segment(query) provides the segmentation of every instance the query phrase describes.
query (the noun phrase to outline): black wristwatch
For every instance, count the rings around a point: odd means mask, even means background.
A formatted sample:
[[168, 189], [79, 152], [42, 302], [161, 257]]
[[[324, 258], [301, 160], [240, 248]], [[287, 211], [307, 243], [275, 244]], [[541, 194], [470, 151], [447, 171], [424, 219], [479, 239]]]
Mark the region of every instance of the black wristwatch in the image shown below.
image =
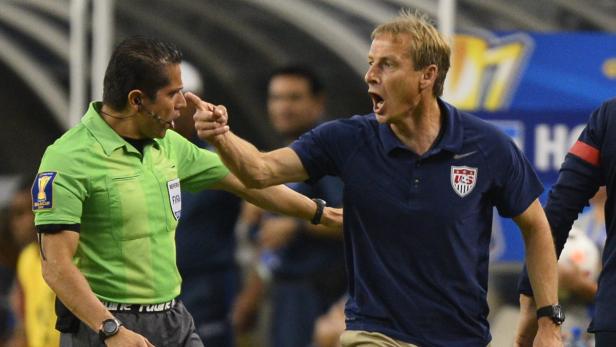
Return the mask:
[[326, 205], [326, 201], [316, 198], [314, 198], [310, 200], [312, 200], [316, 203], [317, 207], [317, 208], [313, 217], [311, 220], [311, 224], [317, 225], [321, 223], [321, 221], [324, 209]]
[[548, 317], [557, 325], [561, 325], [565, 320], [565, 315], [562, 307], [558, 304], [552, 305], [542, 307], [537, 310], [537, 320], [541, 317]]
[[114, 318], [110, 319], [107, 319], [102, 322], [102, 324], [101, 328], [98, 333], [100, 339], [103, 344], [106, 339], [115, 335], [119, 332], [119, 330], [122, 325], [122, 324], [118, 319]]

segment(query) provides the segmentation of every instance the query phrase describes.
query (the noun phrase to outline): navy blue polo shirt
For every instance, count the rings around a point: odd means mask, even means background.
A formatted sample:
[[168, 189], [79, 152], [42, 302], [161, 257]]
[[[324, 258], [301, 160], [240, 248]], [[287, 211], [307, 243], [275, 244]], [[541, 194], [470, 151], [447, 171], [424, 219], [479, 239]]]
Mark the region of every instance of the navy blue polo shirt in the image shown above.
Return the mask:
[[[616, 137], [616, 98], [607, 101], [592, 113], [585, 128], [566, 156], [561, 168], [557, 182], [550, 190], [545, 208], [546, 215], [552, 229], [558, 255], [562, 250], [570, 230], [578, 215], [588, 203], [589, 199], [594, 196], [600, 186], [607, 185], [607, 199], [605, 209], [605, 215], [607, 238], [602, 257], [603, 268], [598, 283], [598, 291], [595, 298], [595, 309], [592, 322], [589, 328], [589, 332], [616, 332], [616, 296], [614, 292], [616, 288], [616, 230], [614, 202], [616, 197]], [[521, 281], [521, 293], [532, 294], [527, 275]]]
[[529, 162], [509, 138], [487, 122], [460, 111], [439, 99], [439, 103], [444, 119], [441, 134], [432, 149], [419, 157], [400, 142], [387, 124], [379, 124], [373, 114], [328, 122], [305, 134], [291, 145], [300, 158], [312, 182], [325, 175], [339, 176], [344, 183], [343, 203], [346, 261], [349, 278], [349, 298], [345, 309], [347, 329], [375, 331], [399, 340], [423, 346], [474, 346], [487, 345], [491, 339], [487, 320], [488, 308], [486, 300], [489, 252], [493, 206], [497, 207], [501, 215], [508, 217], [519, 215], [539, 196], [543, 188]]

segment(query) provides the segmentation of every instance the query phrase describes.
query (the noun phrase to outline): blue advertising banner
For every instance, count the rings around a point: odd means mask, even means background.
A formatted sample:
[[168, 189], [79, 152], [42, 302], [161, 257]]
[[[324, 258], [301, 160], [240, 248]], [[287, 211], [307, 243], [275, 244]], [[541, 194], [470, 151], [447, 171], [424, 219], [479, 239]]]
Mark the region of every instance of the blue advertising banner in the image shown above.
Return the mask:
[[496, 35], [491, 33], [482, 32], [474, 35], [461, 34], [456, 36], [452, 56], [452, 64], [445, 87], [445, 99], [464, 110], [493, 112], [517, 110], [586, 112], [595, 107], [604, 100], [616, 95], [616, 35], [597, 33], [572, 33], [540, 34], [518, 33]]
[[[583, 129], [590, 113], [604, 101], [616, 96], [616, 35], [597, 33], [556, 33], [552, 34], [514, 33], [497, 34], [483, 32], [456, 35], [451, 66], [445, 87], [444, 99], [460, 108], [492, 122], [513, 138], [535, 167], [547, 190], [555, 182], [562, 160]], [[524, 255], [523, 244], [519, 230], [512, 221], [496, 217], [493, 233], [492, 261], [522, 261]]]

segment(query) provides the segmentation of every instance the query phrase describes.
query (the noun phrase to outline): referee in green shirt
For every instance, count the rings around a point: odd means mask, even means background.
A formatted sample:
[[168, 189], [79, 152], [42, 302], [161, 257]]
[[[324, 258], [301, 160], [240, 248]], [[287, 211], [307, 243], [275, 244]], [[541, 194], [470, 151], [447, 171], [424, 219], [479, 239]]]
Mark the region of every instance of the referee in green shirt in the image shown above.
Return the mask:
[[103, 102], [93, 102], [80, 123], [47, 148], [32, 189], [32, 197], [42, 256], [44, 278], [59, 298], [57, 328], [63, 332], [61, 346], [204, 346], [195, 332], [191, 316], [176, 298], [180, 292], [181, 279], [177, 268], [174, 238], [176, 226], [181, 213], [180, 187], [185, 190], [224, 189], [266, 209], [334, 226], [341, 226], [342, 219], [340, 211], [324, 207], [323, 201], [309, 199], [282, 186], [260, 190], [248, 189], [226, 169], [216, 154], [198, 148], [170, 129], [186, 103], [183, 95], [180, 68], [181, 54], [175, 46], [164, 42], [134, 36], [120, 43], [113, 53], [105, 74]]

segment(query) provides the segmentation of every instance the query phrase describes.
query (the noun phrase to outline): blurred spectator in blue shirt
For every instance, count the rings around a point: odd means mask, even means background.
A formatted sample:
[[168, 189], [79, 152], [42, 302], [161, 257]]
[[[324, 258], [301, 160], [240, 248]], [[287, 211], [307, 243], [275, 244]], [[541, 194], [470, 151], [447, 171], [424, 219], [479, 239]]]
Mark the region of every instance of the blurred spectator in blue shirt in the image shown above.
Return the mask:
[[[269, 290], [272, 307], [270, 339], [271, 347], [305, 347], [311, 343], [314, 323], [345, 291], [344, 257], [341, 232], [310, 224], [293, 218], [266, 213], [261, 216], [256, 235], [261, 252], [259, 272], [251, 274], [236, 305], [234, 318], [239, 331], [244, 330], [257, 309], [264, 290], [263, 278], [271, 278]], [[272, 125], [289, 143], [306, 131], [318, 125], [322, 119], [325, 106], [323, 87], [313, 71], [304, 66], [287, 66], [273, 72], [269, 79], [267, 108]], [[302, 183], [288, 184], [291, 188], [309, 197], [324, 199], [329, 206], [342, 206], [342, 182], [337, 178], [327, 176], [313, 185]]]

